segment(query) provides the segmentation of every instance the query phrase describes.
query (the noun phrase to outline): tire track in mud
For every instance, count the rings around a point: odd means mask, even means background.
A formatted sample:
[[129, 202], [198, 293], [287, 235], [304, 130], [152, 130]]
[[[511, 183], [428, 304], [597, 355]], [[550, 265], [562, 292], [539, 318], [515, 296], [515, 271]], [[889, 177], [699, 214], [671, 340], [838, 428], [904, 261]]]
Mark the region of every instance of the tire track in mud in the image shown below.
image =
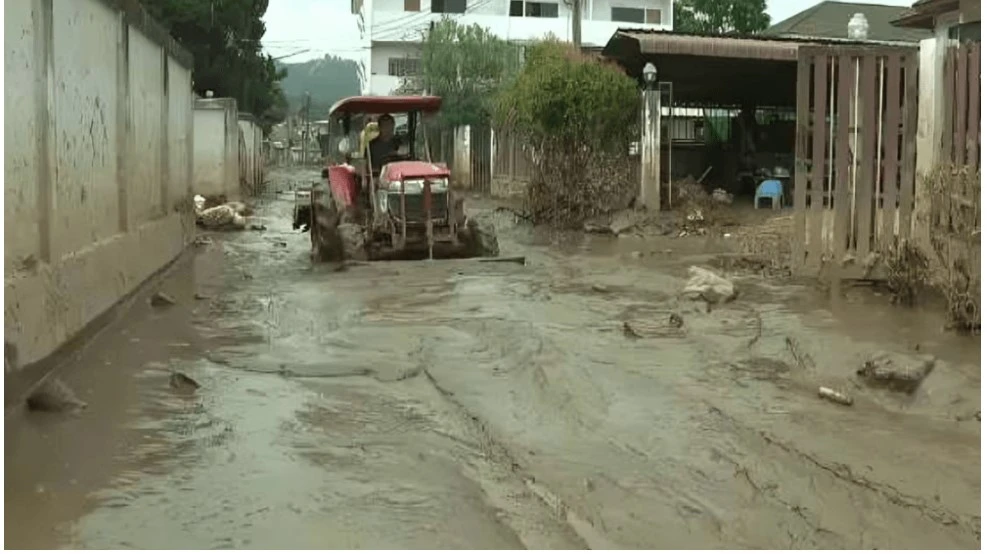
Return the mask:
[[[855, 473], [849, 465], [837, 462], [828, 462], [766, 432], [744, 424], [709, 402], [704, 402], [710, 412], [735, 429], [738, 434], [757, 437], [766, 444], [777, 450], [802, 461], [805, 465], [825, 473], [857, 490], [862, 490], [874, 495], [886, 502], [918, 513], [922, 517], [945, 528], [960, 526], [980, 542], [980, 516], [963, 517], [945, 508], [931, 505], [921, 497], [901, 492], [890, 484], [877, 482]], [[725, 458], [737, 467], [738, 475], [743, 475], [753, 488], [762, 492], [765, 488], [756, 484], [751, 477], [746, 467], [733, 459]], [[782, 499], [775, 494], [774, 499], [790, 508], [811, 525], [818, 525], [807, 518], [804, 510]], [[834, 531], [817, 526], [816, 530], [837, 537], [842, 536]], [[862, 543], [856, 547], [865, 548]]]
[[[578, 541], [579, 545], [574, 548], [583, 549], [612, 549], [616, 547], [595, 530], [592, 524], [575, 513], [561, 498], [546, 487], [538, 483], [533, 476], [526, 474], [514, 455], [500, 442], [492, 434], [483, 420], [469, 411], [464, 404], [456, 399], [454, 392], [442, 386], [426, 367], [422, 373], [426, 380], [438, 394], [456, 409], [470, 425], [481, 440], [479, 445], [485, 458], [504, 469], [522, 482], [547, 511], [553, 514], [556, 521], [566, 527]], [[522, 542], [527, 543], [522, 536]]]
[[979, 516], [972, 521], [968, 518], [964, 518], [944, 508], [931, 506], [918, 497], [903, 493], [893, 486], [885, 483], [880, 483], [855, 474], [850, 466], [840, 463], [828, 463], [762, 431], [758, 431], [761, 438], [768, 444], [798, 457], [844, 482], [848, 483], [877, 494], [892, 504], [918, 511], [926, 518], [936, 522], [945, 527], [962, 525], [980, 540], [980, 533]]

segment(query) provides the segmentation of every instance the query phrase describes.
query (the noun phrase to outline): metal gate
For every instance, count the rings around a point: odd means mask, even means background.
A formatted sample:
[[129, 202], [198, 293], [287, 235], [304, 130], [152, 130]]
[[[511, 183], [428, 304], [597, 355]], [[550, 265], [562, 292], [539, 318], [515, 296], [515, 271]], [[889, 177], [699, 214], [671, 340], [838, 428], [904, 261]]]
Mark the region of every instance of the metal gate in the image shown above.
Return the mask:
[[797, 118], [795, 151], [794, 230], [792, 241], [792, 269], [800, 273], [817, 273], [825, 267], [839, 267], [843, 277], [863, 277], [874, 269], [874, 253], [883, 251], [897, 240], [911, 235], [914, 202], [918, 85], [918, 49], [909, 47], [854, 46], [800, 46], [797, 70]]
[[487, 125], [471, 125], [469, 129], [470, 134], [469, 173], [469, 188], [476, 192], [489, 193], [491, 184], [493, 159], [492, 138], [492, 128]]

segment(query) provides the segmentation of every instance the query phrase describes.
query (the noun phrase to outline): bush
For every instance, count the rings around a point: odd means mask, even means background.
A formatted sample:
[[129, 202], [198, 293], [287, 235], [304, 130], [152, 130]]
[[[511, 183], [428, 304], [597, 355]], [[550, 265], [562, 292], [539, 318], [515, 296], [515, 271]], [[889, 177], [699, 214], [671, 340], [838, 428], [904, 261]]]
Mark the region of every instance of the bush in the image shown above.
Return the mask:
[[547, 40], [531, 46], [523, 68], [512, 82], [497, 96], [494, 116], [498, 127], [512, 133], [528, 147], [534, 168], [528, 201], [533, 222], [576, 227], [587, 219], [627, 206], [636, 189], [628, 154], [630, 143], [636, 135], [639, 113], [639, 93], [636, 82], [625, 75], [619, 67], [582, 54], [570, 45], [556, 40]]
[[930, 239], [935, 261], [931, 270], [931, 282], [944, 294], [947, 304], [948, 326], [961, 331], [978, 331], [980, 327], [980, 283], [981, 279], [980, 208], [980, 172], [978, 168], [943, 164], [926, 176], [924, 184], [931, 197]]

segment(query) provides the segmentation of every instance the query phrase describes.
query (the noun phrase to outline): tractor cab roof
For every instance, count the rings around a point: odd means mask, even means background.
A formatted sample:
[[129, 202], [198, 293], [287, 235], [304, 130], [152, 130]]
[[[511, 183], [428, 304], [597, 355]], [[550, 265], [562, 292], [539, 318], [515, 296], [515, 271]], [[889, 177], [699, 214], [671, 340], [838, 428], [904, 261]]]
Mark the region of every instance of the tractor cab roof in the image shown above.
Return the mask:
[[342, 99], [335, 103], [330, 109], [330, 116], [338, 114], [364, 114], [377, 115], [387, 113], [397, 113], [421, 111], [428, 113], [438, 112], [442, 103], [441, 97], [435, 96], [355, 96]]

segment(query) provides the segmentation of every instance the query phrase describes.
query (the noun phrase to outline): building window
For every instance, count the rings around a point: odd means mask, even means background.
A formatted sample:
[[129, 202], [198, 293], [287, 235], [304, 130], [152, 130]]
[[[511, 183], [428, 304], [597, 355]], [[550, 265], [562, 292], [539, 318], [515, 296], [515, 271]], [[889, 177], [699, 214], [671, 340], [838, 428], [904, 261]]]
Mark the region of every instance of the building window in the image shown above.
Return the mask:
[[420, 0], [404, 0], [404, 10], [408, 12], [419, 12], [421, 8]]
[[512, 0], [510, 4], [510, 16], [517, 17], [531, 17], [554, 18], [558, 18], [559, 8], [558, 3], [552, 2], [542, 2], [519, 0]]
[[461, 14], [466, 12], [466, 0], [431, 0], [431, 13], [457, 13]]
[[421, 74], [421, 60], [416, 58], [389, 58], [388, 63], [388, 75], [399, 77], [416, 76]]
[[661, 9], [652, 9], [620, 7], [611, 7], [611, 20], [617, 22], [661, 24]]

